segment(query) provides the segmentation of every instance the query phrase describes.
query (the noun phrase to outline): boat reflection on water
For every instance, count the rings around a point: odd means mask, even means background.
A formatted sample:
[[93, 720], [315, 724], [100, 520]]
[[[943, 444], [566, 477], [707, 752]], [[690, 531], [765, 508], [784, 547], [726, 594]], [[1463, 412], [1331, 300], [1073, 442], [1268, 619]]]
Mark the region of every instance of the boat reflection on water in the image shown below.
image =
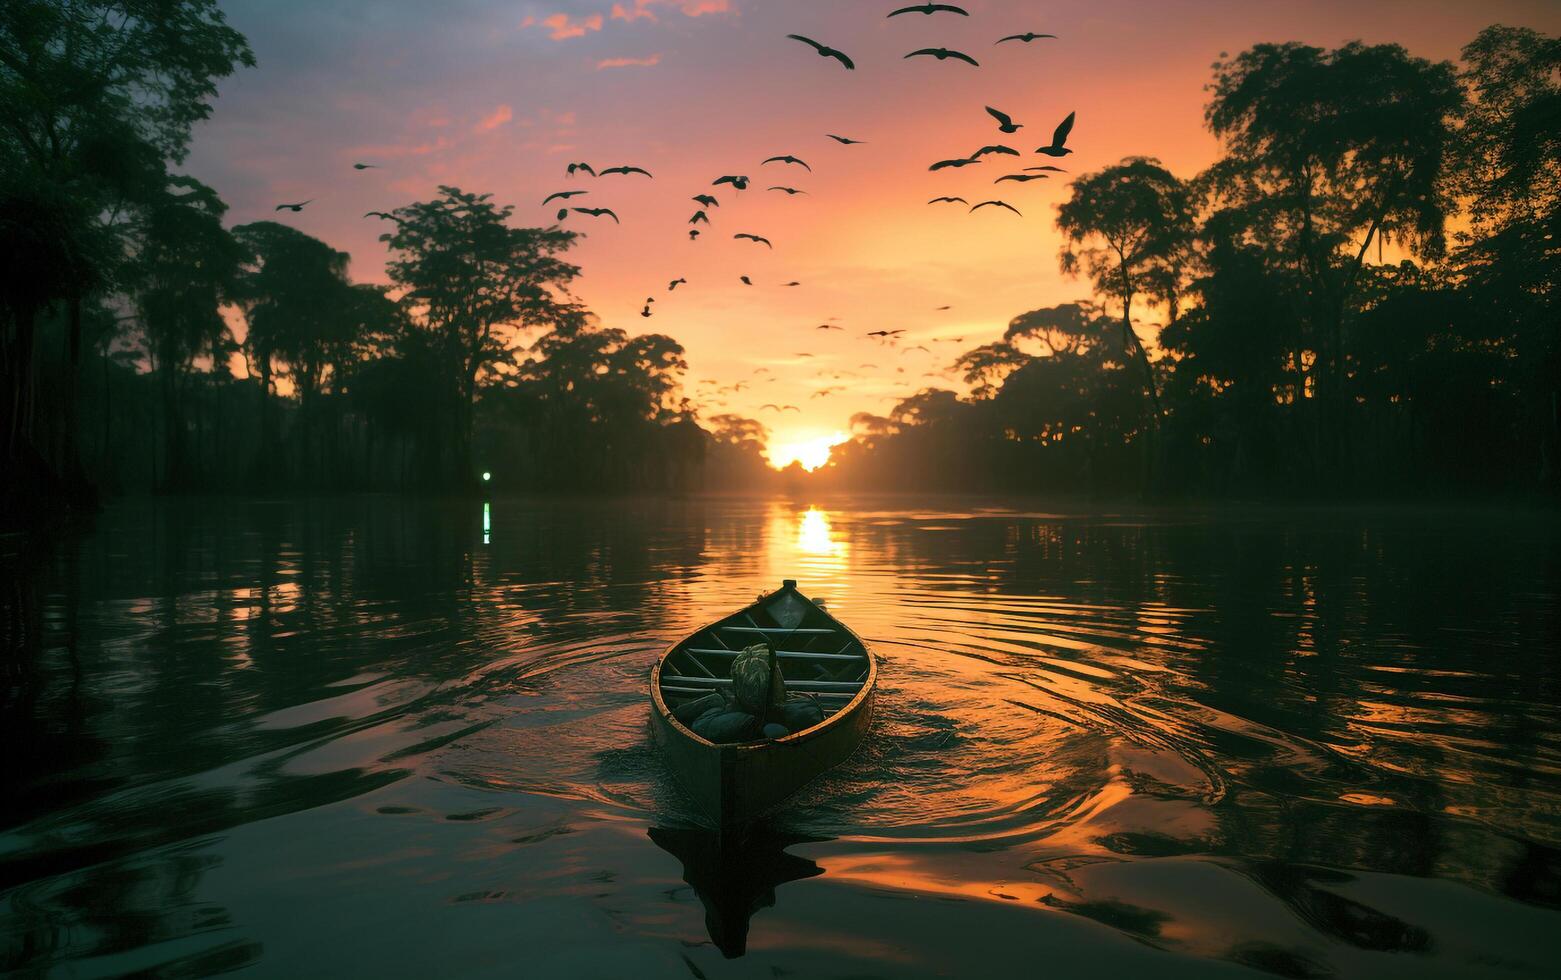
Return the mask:
[[683, 863], [685, 881], [692, 887], [706, 909], [706, 926], [712, 941], [728, 959], [744, 955], [751, 917], [761, 909], [774, 906], [779, 885], [823, 874], [824, 869], [812, 861], [786, 852], [786, 848], [801, 843], [818, 843], [828, 839], [781, 832], [765, 826], [754, 826], [739, 841], [704, 829], [653, 827], [648, 830], [649, 839]]

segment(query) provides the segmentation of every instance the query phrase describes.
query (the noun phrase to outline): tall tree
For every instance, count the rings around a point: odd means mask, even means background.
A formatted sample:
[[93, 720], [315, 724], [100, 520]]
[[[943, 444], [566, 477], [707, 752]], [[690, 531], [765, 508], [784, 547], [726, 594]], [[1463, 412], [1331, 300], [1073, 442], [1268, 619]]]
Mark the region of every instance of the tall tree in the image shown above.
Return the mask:
[[1464, 104], [1453, 65], [1411, 57], [1401, 46], [1352, 43], [1331, 51], [1296, 43], [1259, 45], [1217, 65], [1205, 119], [1225, 145], [1226, 155], [1207, 175], [1223, 206], [1247, 214], [1247, 234], [1286, 257], [1305, 279], [1308, 296], [1306, 318], [1320, 367], [1318, 392], [1330, 417], [1327, 462], [1338, 466], [1344, 449], [1347, 364], [1344, 325], [1358, 298], [1362, 269], [1373, 246], [1387, 237], [1416, 254], [1438, 256], [1445, 247], [1445, 221], [1451, 205], [1446, 178], [1454, 137], [1453, 125]]
[[475, 479], [471, 459], [473, 409], [479, 382], [488, 368], [507, 356], [517, 330], [570, 321], [573, 305], [562, 295], [580, 270], [558, 257], [575, 243], [576, 234], [556, 228], [512, 228], [508, 223], [514, 207], [491, 204], [491, 195], [471, 194], [443, 185], [438, 198], [397, 209], [395, 231], [382, 236], [393, 253], [387, 272], [402, 294], [414, 323], [426, 334], [441, 363], [454, 408], [451, 429], [453, 451], [449, 479], [457, 486], [470, 486]]
[[1161, 412], [1158, 384], [1144, 345], [1133, 325], [1133, 303], [1140, 296], [1173, 304], [1179, 288], [1179, 268], [1194, 230], [1192, 198], [1186, 185], [1152, 158], [1133, 158], [1073, 181], [1070, 198], [1058, 207], [1057, 225], [1067, 238], [1060, 265], [1069, 274], [1084, 268], [1100, 294], [1113, 297], [1120, 304], [1123, 353], [1139, 366], [1152, 411], [1152, 424], [1157, 425]]
[[1496, 26], [1484, 30], [1463, 52], [1466, 66], [1462, 78], [1471, 100], [1462, 134], [1458, 189], [1470, 201], [1473, 227], [1458, 255], [1459, 263], [1486, 314], [1510, 327], [1513, 351], [1523, 373], [1522, 387], [1528, 394], [1528, 437], [1537, 445], [1538, 483], [1552, 493], [1561, 492], [1561, 335], [1555, 327], [1561, 316], [1561, 39], [1525, 29]]
[[166, 489], [187, 490], [193, 483], [187, 452], [188, 402], [193, 372], [199, 360], [210, 360], [214, 371], [225, 373], [229, 331], [220, 309], [232, 291], [245, 250], [221, 224], [226, 206], [212, 189], [189, 177], [174, 177], [162, 202], [145, 208], [138, 231], [139, 248], [130, 265], [141, 340], [150, 367], [157, 376], [163, 404], [165, 462], [163, 480]]
[[0, 350], [12, 396], [3, 403], [6, 457], [0, 464], [0, 481], [18, 472], [19, 455], [37, 455], [15, 407], [30, 405], [36, 325], [44, 304], [67, 303], [64, 459], [52, 462], [67, 488], [86, 496], [76, 451], [75, 392], [81, 361], [81, 305], [89, 294], [112, 281], [116, 249], [111, 241], [130, 226], [125, 219], [138, 204], [158, 201], [165, 183], [164, 161], [182, 162], [194, 123], [208, 116], [216, 81], [254, 60], [242, 35], [228, 26], [215, 0], [9, 0], [0, 7], [0, 175], [0, 197], [24, 199], [49, 209], [53, 249], [71, 254], [73, 273], [52, 275], [49, 291], [26, 286], [0, 300], [7, 312]]

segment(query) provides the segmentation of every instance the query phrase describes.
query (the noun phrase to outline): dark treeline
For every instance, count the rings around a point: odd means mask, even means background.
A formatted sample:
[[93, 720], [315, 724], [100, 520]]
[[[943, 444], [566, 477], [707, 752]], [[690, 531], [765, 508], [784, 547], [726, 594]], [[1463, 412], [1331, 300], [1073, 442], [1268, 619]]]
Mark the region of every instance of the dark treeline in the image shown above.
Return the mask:
[[1526, 30], [1492, 26], [1465, 48], [1461, 67], [1415, 58], [1398, 46], [1350, 44], [1332, 52], [1297, 44], [1260, 45], [1216, 66], [1205, 119], [1224, 145], [1223, 159], [1192, 179], [1178, 178], [1152, 159], [1134, 158], [1074, 180], [1056, 222], [1068, 243], [1060, 264], [1091, 279], [1095, 300], [1034, 311], [1015, 318], [1002, 339], [959, 357], [971, 396], [931, 388], [902, 401], [886, 416], [858, 415], [853, 439], [820, 476], [839, 487], [1060, 490], [1100, 493], [1348, 495], [1503, 492], [1557, 494], [1561, 430], [1561, 41]]
[[[820, 474], [785, 478], [827, 487], [1074, 491], [1111, 495], [1557, 492], [1561, 326], [1555, 285], [1561, 264], [1561, 42], [1528, 30], [1491, 27], [1465, 49], [1462, 67], [1418, 59], [1396, 46], [1260, 45], [1216, 66], [1206, 120], [1226, 151], [1208, 171], [1184, 180], [1144, 157], [1075, 178], [1056, 219], [1067, 243], [1060, 264], [1092, 281], [1094, 299], [1019, 315], [1002, 338], [958, 358], [971, 392], [924, 389], [882, 416], [857, 415], [854, 438]], [[605, 328], [571, 296], [573, 232], [511, 226], [511, 208], [452, 186], [385, 214], [388, 285], [353, 282], [346, 253], [276, 221], [232, 225], [216, 192], [177, 169], [221, 79], [254, 59], [212, 0], [10, 0], [0, 14], [0, 513], [12, 524], [64, 503], [90, 509], [104, 492], [466, 490], [490, 472], [496, 486], [533, 491], [734, 489], [775, 484], [762, 459], [765, 428], [737, 414], [701, 419], [683, 393], [684, 353], [671, 337]]]
[[[213, 0], [154, 3], [17, 0], [0, 11], [0, 366], [6, 395], [0, 409], [0, 504], [10, 521], [65, 503], [90, 508], [103, 491], [407, 489], [461, 490], [488, 473], [505, 487], [540, 490], [679, 490], [726, 484], [761, 471], [762, 433], [745, 420], [719, 417], [707, 432], [680, 393], [685, 354], [672, 338], [603, 328], [568, 292], [580, 270], [565, 259], [577, 236], [564, 230], [511, 227], [511, 209], [453, 187], [385, 214], [388, 286], [352, 282], [346, 252], [271, 220], [230, 227], [224, 203], [210, 187], [173, 169], [184, 159], [194, 123], [208, 116], [217, 80], [254, 61], [244, 38], [228, 26]], [[706, 481], [707, 466], [730, 477]]]

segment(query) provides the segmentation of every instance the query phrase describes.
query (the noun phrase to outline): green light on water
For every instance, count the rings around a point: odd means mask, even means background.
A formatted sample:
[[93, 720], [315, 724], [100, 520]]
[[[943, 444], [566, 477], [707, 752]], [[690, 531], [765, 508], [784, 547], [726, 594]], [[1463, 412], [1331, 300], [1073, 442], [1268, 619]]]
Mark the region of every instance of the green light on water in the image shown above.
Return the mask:
[[482, 480], [485, 482], [491, 482], [491, 472], [485, 470], [482, 474]]

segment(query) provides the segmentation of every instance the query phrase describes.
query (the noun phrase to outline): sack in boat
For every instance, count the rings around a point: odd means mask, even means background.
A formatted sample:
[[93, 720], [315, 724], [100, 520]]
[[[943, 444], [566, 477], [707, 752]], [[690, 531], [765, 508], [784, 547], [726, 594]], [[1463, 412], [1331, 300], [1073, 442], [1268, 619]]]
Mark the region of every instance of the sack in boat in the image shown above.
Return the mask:
[[764, 738], [773, 740], [783, 738], [791, 733], [784, 725], [772, 722], [763, 726], [761, 733]]
[[768, 715], [771, 708], [779, 708], [785, 701], [786, 695], [783, 681], [773, 649], [766, 641], [747, 647], [736, 656], [731, 667], [732, 689], [737, 702], [743, 709], [761, 717]]
[[725, 710], [726, 700], [720, 692], [714, 692], [675, 707], [672, 712], [675, 719], [684, 726], [691, 725], [694, 721], [713, 708]]
[[791, 732], [798, 732], [822, 723], [824, 719], [823, 709], [817, 699], [806, 695], [793, 695], [781, 706], [776, 719]]
[[753, 740], [758, 736], [762, 725], [756, 716], [743, 711], [713, 709], [695, 720], [691, 727], [694, 732], [709, 741], [720, 744], [741, 742]]

